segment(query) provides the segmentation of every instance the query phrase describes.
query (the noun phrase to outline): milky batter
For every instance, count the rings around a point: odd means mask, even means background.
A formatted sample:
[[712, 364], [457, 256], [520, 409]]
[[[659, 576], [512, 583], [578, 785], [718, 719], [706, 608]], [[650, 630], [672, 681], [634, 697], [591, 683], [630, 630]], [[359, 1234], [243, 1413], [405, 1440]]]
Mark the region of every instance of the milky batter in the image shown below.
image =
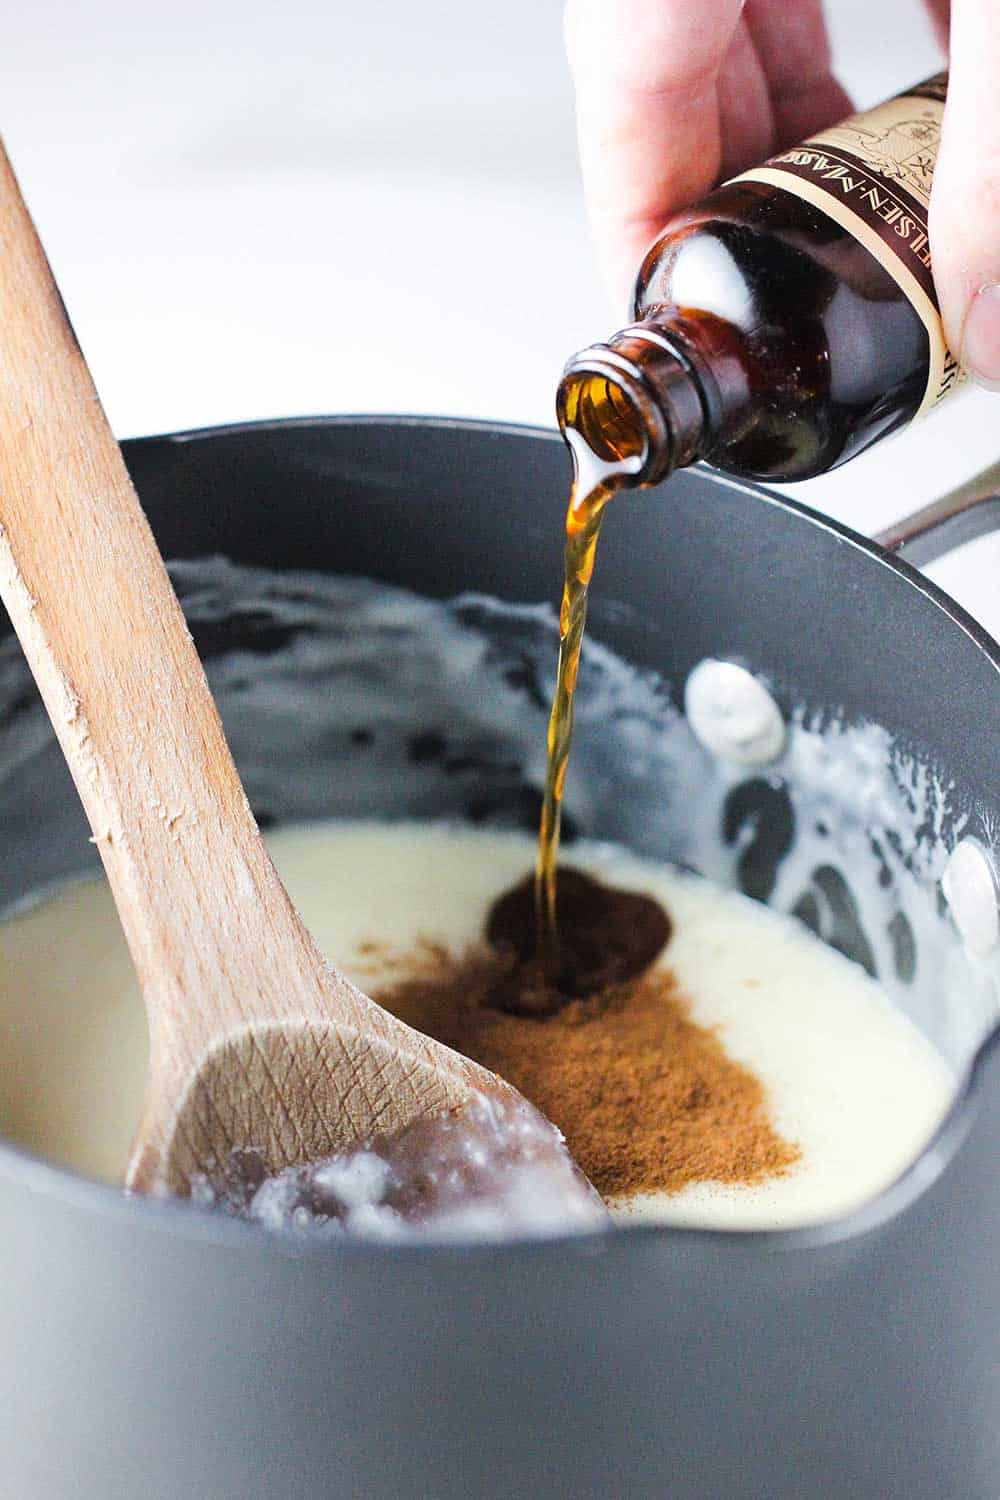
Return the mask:
[[[566, 851], [567, 862], [594, 871], [604, 882], [650, 891], [669, 911], [675, 928], [662, 957], [691, 1001], [694, 1021], [716, 1027], [730, 1055], [753, 1071], [766, 1086], [774, 1125], [802, 1154], [786, 1173], [759, 1186], [701, 1183], [670, 1196], [612, 1205], [625, 1220], [650, 1217], [727, 1228], [786, 1227], [840, 1215], [880, 1192], [921, 1149], [946, 1110], [955, 1088], [955, 1075], [918, 1030], [866, 974], [789, 919], [692, 876], [605, 847], [577, 845]], [[0, 1125], [12, 1138], [68, 1166], [115, 1182], [121, 1177], [141, 1103], [146, 1061], [145, 1024], [138, 989], [104, 882], [90, 881], [66, 887], [44, 903], [0, 926]], [[430, 825], [341, 822], [281, 829], [267, 840], [293, 899], [321, 946], [357, 984], [372, 994], [397, 982], [415, 948], [432, 941], [457, 955], [479, 940], [490, 904], [530, 869], [536, 845], [528, 835]]]

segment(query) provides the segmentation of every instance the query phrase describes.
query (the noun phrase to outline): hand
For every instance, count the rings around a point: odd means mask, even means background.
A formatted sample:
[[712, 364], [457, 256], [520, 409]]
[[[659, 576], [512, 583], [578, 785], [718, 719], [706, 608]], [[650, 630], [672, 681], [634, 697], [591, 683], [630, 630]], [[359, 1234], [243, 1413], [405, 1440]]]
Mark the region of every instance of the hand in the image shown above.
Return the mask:
[[[851, 113], [851, 100], [833, 76], [821, 0], [616, 0], [567, 0], [567, 46], [576, 85], [581, 161], [599, 259], [616, 301], [626, 299], [644, 250], [673, 214], [724, 179]], [[996, 82], [1000, 69], [1000, 7], [995, 0], [954, 0], [951, 22], [951, 82], [931, 207], [931, 238], [937, 287], [949, 342], [979, 381], [1000, 388], [1000, 105]], [[942, 42], [949, 31], [949, 0], [925, 0]]]
[[[952, 0], [950, 22], [950, 77], [941, 144], [930, 204], [930, 231], [933, 272], [949, 344], [975, 379], [991, 389], [1000, 390], [1000, 95], [997, 88], [997, 73], [1000, 68], [1000, 9], [995, 0]], [[929, 4], [943, 41], [947, 39], [949, 0]]]

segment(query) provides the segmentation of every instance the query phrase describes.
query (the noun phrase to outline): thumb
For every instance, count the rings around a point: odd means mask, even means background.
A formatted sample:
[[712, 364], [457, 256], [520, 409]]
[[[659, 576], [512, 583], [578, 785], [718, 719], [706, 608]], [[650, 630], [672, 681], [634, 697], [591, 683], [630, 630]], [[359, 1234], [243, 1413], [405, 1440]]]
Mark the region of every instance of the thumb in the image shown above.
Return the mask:
[[952, 0], [950, 80], [939, 156], [930, 204], [930, 232], [935, 281], [949, 345], [970, 374], [983, 385], [1000, 390], [1000, 95], [995, 84], [1000, 70], [1000, 9], [995, 0]]

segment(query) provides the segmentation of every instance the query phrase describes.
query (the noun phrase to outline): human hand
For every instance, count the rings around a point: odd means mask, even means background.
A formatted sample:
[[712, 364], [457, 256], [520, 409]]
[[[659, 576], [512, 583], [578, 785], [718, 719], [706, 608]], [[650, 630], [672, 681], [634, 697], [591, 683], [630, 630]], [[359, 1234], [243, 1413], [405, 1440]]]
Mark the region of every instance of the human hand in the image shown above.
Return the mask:
[[[598, 255], [616, 301], [626, 298], [644, 251], [672, 215], [725, 179], [852, 112], [850, 99], [833, 76], [821, 0], [567, 0], [567, 45], [576, 87], [581, 161]], [[992, 0], [955, 0], [951, 19], [951, 79], [940, 155], [932, 194], [930, 230], [936, 282], [948, 341], [979, 381], [1000, 388], [1000, 104], [995, 83], [1000, 67], [1000, 7]], [[949, 0], [924, 0], [943, 42], [949, 31]]]
[[1000, 9], [995, 0], [952, 0], [949, 37], [949, 0], [927, 0], [943, 42], [950, 40], [950, 79], [939, 154], [931, 196], [929, 224], [934, 280], [950, 346], [976, 380], [992, 389], [1000, 390], [1000, 95], [996, 86], [1000, 65]]

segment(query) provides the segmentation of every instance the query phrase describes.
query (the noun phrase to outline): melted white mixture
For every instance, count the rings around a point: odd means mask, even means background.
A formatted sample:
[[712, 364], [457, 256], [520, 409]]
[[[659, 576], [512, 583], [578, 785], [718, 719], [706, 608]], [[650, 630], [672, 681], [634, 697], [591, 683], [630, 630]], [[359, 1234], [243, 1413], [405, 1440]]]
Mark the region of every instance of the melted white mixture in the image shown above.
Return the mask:
[[[789, 1227], [837, 1216], [869, 1199], [890, 1183], [920, 1150], [949, 1106], [955, 1075], [912, 1023], [862, 970], [822, 944], [799, 924], [709, 883], [607, 847], [576, 845], [566, 851], [566, 862], [591, 870], [606, 882], [648, 891], [668, 908], [675, 926], [663, 958], [692, 1002], [695, 1021], [716, 1027], [730, 1055], [751, 1068], [766, 1085], [776, 1128], [802, 1148], [802, 1159], [788, 1174], [758, 1188], [703, 1183], [676, 1194], [614, 1206], [624, 1220], [645, 1217], [724, 1228]], [[100, 880], [66, 887], [40, 906], [0, 926], [0, 1126], [18, 1141], [66, 1165], [113, 1181], [120, 1178], [140, 1109], [146, 1062], [145, 1024], [138, 989], [109, 894]], [[489, 904], [534, 864], [535, 840], [523, 835], [428, 825], [339, 822], [282, 829], [267, 840], [292, 897], [323, 949], [369, 993], [402, 977], [400, 965], [420, 940], [430, 940], [458, 953], [479, 939]]]

